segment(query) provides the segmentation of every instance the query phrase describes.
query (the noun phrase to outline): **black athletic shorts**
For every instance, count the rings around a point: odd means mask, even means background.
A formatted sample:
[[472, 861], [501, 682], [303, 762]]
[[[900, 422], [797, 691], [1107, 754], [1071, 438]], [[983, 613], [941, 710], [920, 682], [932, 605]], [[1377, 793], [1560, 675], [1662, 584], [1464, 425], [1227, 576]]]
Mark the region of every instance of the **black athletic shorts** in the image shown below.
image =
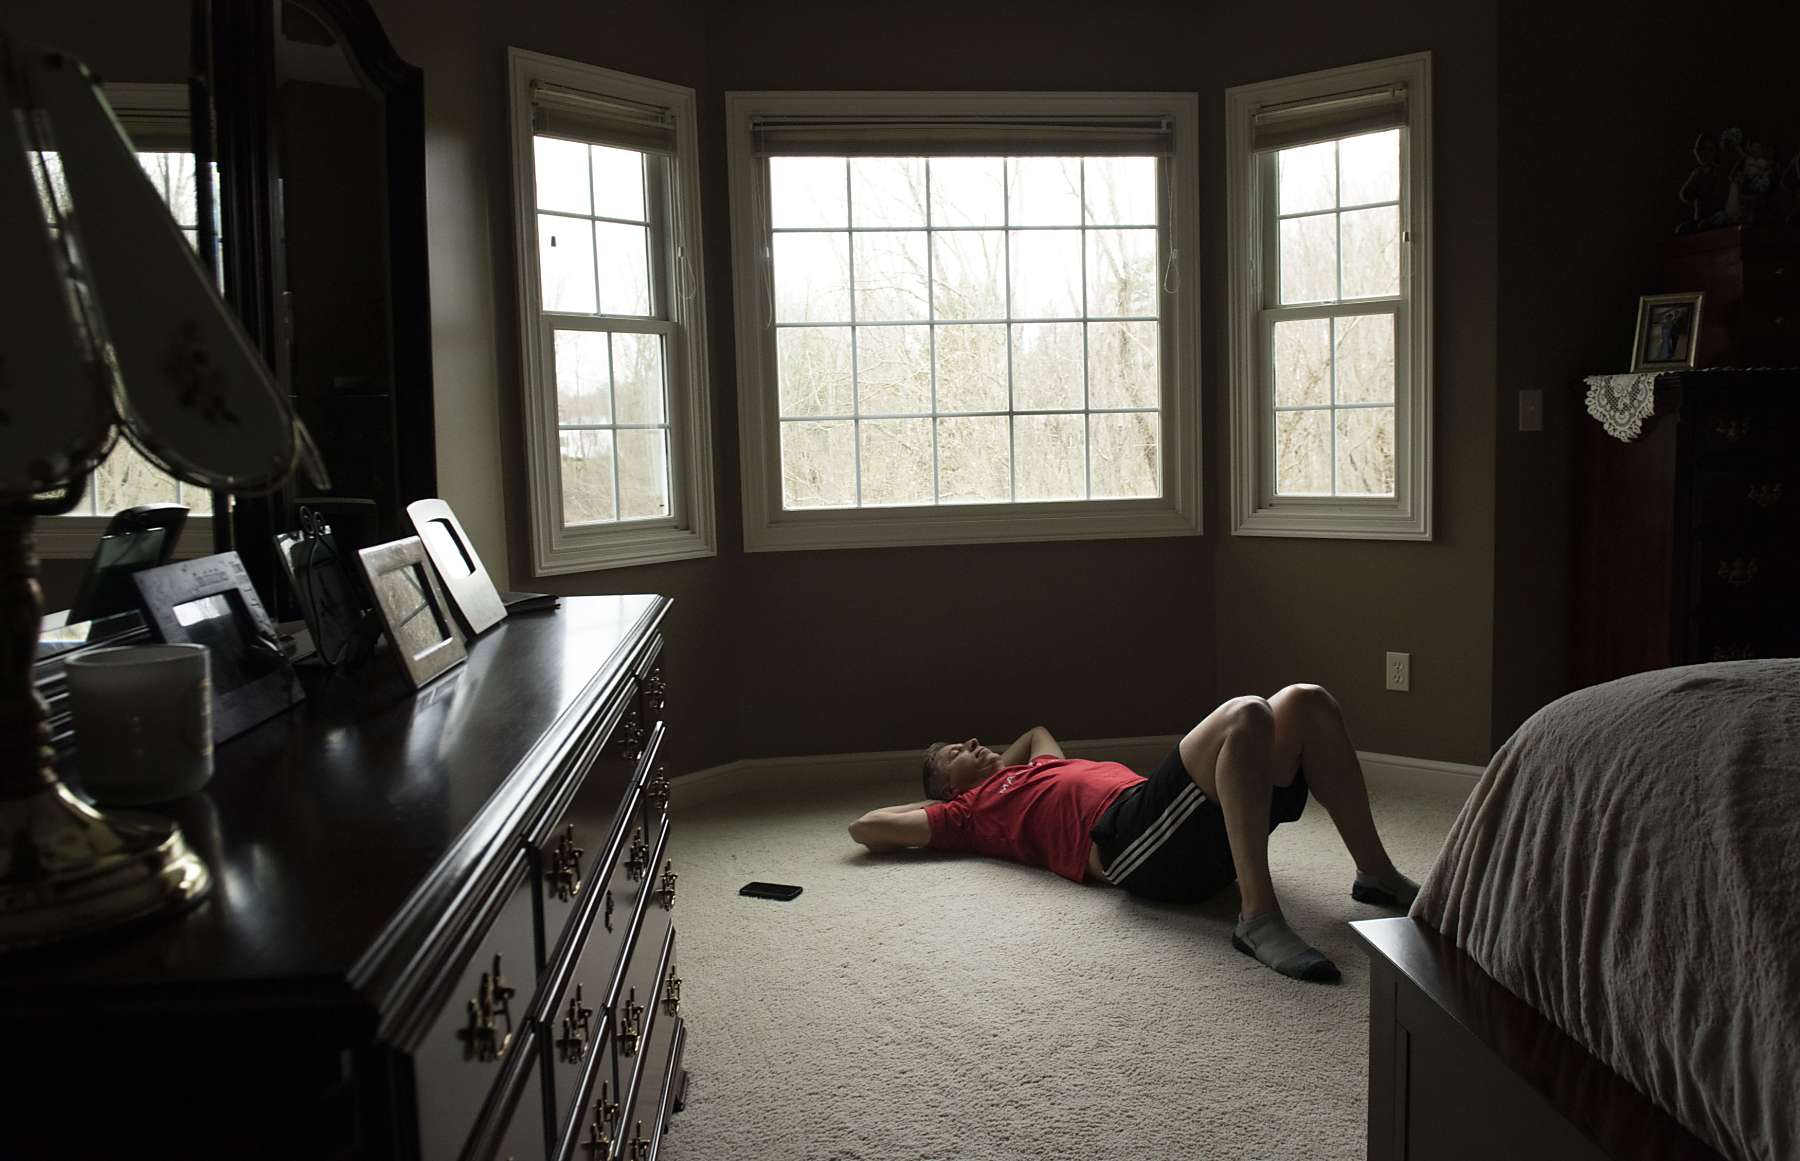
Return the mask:
[[[1108, 808], [1089, 833], [1098, 849], [1106, 880], [1144, 898], [1167, 902], [1196, 902], [1206, 898], [1237, 878], [1221, 808], [1201, 791], [1186, 771], [1176, 746], [1146, 781], [1124, 791]], [[1299, 818], [1309, 797], [1303, 769], [1288, 786], [1273, 787], [1268, 830]]]

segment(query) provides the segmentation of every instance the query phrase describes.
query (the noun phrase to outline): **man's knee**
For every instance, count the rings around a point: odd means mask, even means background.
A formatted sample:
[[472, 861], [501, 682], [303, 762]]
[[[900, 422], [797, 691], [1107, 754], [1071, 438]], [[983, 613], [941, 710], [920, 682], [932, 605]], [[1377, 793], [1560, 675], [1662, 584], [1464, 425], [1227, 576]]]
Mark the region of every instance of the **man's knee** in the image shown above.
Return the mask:
[[1223, 724], [1228, 735], [1254, 740], [1272, 737], [1275, 721], [1274, 712], [1270, 703], [1263, 698], [1252, 696], [1244, 696], [1229, 700], [1221, 708]]
[[1272, 700], [1275, 714], [1284, 719], [1309, 720], [1333, 720], [1341, 718], [1341, 709], [1332, 694], [1321, 686], [1313, 684], [1295, 684], [1284, 688]]

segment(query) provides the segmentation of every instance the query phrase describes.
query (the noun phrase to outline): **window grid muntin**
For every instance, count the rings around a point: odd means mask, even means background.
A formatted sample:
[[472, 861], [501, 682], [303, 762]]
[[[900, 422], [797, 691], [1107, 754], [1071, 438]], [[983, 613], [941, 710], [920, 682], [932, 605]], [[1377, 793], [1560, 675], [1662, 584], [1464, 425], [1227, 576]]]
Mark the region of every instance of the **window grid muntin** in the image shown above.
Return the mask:
[[[638, 153], [642, 176], [645, 218], [639, 219], [537, 208], [536, 158], [531, 166], [532, 228], [538, 235], [544, 216], [603, 223], [637, 226], [645, 229], [645, 270], [650, 313], [642, 315], [601, 312], [601, 264], [596, 230], [593, 257], [595, 312], [550, 311], [543, 309], [541, 278], [534, 292], [541, 326], [543, 356], [555, 420], [559, 526], [569, 530], [608, 526], [638, 526], [675, 523], [679, 509], [678, 480], [675, 458], [672, 370], [675, 331], [670, 297], [669, 158], [639, 150], [629, 150]], [[555, 362], [555, 332], [577, 330], [606, 335], [610, 424], [566, 423], [562, 420], [560, 391]], [[561, 436], [564, 431], [611, 431], [612, 519], [570, 521], [562, 493]], [[660, 340], [662, 424], [620, 423], [613, 336], [619, 334], [655, 334]], [[619, 431], [654, 430], [662, 432], [664, 494], [667, 511], [660, 516], [622, 517]], [[599, 205], [594, 186], [592, 149], [598, 147], [629, 149], [600, 142], [534, 132], [534, 140], [539, 137], [578, 142], [588, 149], [586, 172], [590, 210]]]
[[[861, 427], [864, 420], [926, 419], [931, 421], [933, 505], [942, 504], [938, 436], [939, 420], [1003, 416], [1016, 420], [1008, 423], [1009, 503], [1017, 503], [1017, 415], [1083, 415], [1083, 496], [1066, 500], [1032, 502], [1108, 502], [1116, 498], [1095, 499], [1092, 494], [1093, 445], [1091, 417], [1096, 414], [1163, 414], [1167, 376], [1163, 312], [1152, 315], [1091, 316], [1087, 280], [1087, 235], [1094, 231], [1153, 230], [1156, 256], [1152, 269], [1153, 291], [1160, 307], [1163, 295], [1160, 272], [1165, 253], [1167, 224], [1173, 211], [1164, 191], [1168, 176], [1169, 160], [1156, 157], [1152, 196], [1156, 222], [1096, 222], [1086, 197], [1087, 156], [1066, 154], [1078, 164], [1077, 201], [1081, 222], [1061, 225], [1016, 225], [1012, 223], [1011, 174], [1015, 157], [1001, 155], [1000, 224], [936, 226], [931, 195], [932, 154], [925, 154], [924, 226], [857, 226], [850, 156], [844, 158], [845, 203], [844, 226], [773, 226], [772, 157], [762, 160], [757, 185], [768, 291], [771, 300], [770, 329], [851, 327], [851, 383], [854, 414], [847, 416], [788, 416], [780, 410], [780, 390], [775, 391], [776, 460], [782, 463], [786, 427], [791, 423], [851, 422], [857, 510], [862, 510]], [[808, 233], [843, 235], [846, 241], [848, 320], [815, 320], [777, 321], [774, 235]], [[860, 327], [927, 326], [932, 414], [860, 415]], [[938, 328], [947, 325], [1005, 325], [1008, 412], [943, 412], [937, 409], [936, 353]], [[855, 236], [859, 233], [925, 234], [927, 315], [922, 319], [858, 321]], [[991, 319], [940, 319], [937, 315], [933, 234], [995, 232], [1001, 233], [1004, 296], [1008, 317]], [[1080, 314], [1076, 316], [1012, 318], [1011, 242], [1014, 231], [1079, 231]], [[1090, 403], [1089, 328], [1094, 323], [1157, 323], [1157, 408], [1091, 408]], [[1016, 409], [1013, 328], [1038, 323], [1081, 325], [1082, 409]], [[1156, 434], [1156, 497], [1164, 495], [1165, 432], [1159, 427]], [[822, 505], [815, 509], [789, 509], [781, 498], [782, 511], [827, 510], [836, 506]], [[1156, 498], [1135, 495], [1126, 501]]]
[[[1411, 288], [1406, 274], [1409, 231], [1405, 198], [1410, 184], [1409, 137], [1405, 127], [1399, 127], [1396, 145], [1396, 199], [1345, 205], [1339, 202], [1342, 190], [1342, 142], [1370, 134], [1356, 133], [1333, 139], [1333, 198], [1330, 208], [1282, 213], [1280, 207], [1280, 155], [1287, 150], [1271, 150], [1260, 159], [1259, 194], [1263, 221], [1261, 275], [1261, 394], [1267, 416], [1265, 465], [1270, 496], [1342, 500], [1392, 499], [1398, 496], [1409, 448], [1399, 439], [1410, 360], [1403, 338]], [[1392, 401], [1385, 404], [1339, 404], [1338, 399], [1337, 320], [1376, 313], [1390, 316], [1394, 326], [1394, 376]], [[1347, 299], [1343, 294], [1342, 216], [1347, 212], [1390, 206], [1396, 209], [1399, 250], [1396, 255], [1398, 294]], [[1330, 406], [1275, 406], [1273, 333], [1276, 323], [1320, 318], [1331, 319], [1328, 343], [1330, 362]], [[1338, 411], [1391, 409], [1394, 414], [1394, 492], [1385, 493], [1341, 493], [1338, 487]], [[1285, 274], [1280, 243], [1281, 224], [1288, 220], [1334, 215], [1334, 300], [1282, 303], [1281, 284]], [[1281, 492], [1274, 415], [1303, 411], [1326, 411], [1331, 482], [1330, 494]]]

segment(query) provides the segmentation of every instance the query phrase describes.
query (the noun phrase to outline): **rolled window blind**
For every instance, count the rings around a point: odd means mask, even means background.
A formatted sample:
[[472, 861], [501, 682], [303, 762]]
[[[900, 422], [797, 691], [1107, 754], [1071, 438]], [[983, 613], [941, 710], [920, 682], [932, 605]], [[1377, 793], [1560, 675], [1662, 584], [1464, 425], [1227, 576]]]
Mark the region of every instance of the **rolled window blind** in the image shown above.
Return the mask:
[[642, 152], [672, 155], [676, 147], [675, 119], [669, 110], [622, 99], [600, 96], [536, 82], [532, 88], [532, 116], [534, 133], [637, 150]]
[[192, 152], [192, 136], [188, 94], [185, 84], [104, 84], [102, 91], [115, 116], [136, 149], [141, 152]]
[[771, 117], [754, 119], [751, 128], [753, 147], [758, 156], [950, 156], [1091, 155], [1168, 156], [1174, 153], [1173, 127], [1164, 118], [1058, 118], [1002, 117], [865, 117]]
[[1266, 106], [1254, 112], [1252, 147], [1256, 153], [1297, 147], [1359, 134], [1385, 130], [1406, 125], [1408, 116], [1405, 85], [1393, 85], [1323, 98]]

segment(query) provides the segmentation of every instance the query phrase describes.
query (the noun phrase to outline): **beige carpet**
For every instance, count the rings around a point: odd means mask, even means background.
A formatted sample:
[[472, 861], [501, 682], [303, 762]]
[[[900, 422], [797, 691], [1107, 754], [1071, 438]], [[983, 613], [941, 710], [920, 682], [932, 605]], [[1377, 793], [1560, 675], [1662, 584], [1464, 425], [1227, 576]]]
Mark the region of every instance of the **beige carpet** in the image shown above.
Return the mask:
[[[777, 787], [758, 774], [735, 793], [689, 804], [677, 792], [673, 838], [681, 880], [675, 919], [690, 1038], [691, 1100], [665, 1141], [668, 1161], [803, 1159], [1346, 1159], [1364, 1156], [1368, 967], [1345, 921], [1385, 914], [1349, 898], [1353, 866], [1317, 802], [1272, 839], [1271, 860], [1290, 922], [1343, 968], [1344, 983], [1330, 987], [1286, 981], [1230, 948], [1235, 888], [1199, 907], [1148, 905], [1107, 887], [1075, 885], [1045, 872], [994, 861], [917, 852], [872, 857], [850, 841], [844, 828], [862, 810], [919, 797], [914, 778]], [[1417, 879], [1427, 871], [1463, 797], [1455, 787], [1375, 788], [1375, 815], [1397, 863]], [[800, 884], [806, 892], [791, 904], [738, 897], [737, 888], [753, 878]]]

